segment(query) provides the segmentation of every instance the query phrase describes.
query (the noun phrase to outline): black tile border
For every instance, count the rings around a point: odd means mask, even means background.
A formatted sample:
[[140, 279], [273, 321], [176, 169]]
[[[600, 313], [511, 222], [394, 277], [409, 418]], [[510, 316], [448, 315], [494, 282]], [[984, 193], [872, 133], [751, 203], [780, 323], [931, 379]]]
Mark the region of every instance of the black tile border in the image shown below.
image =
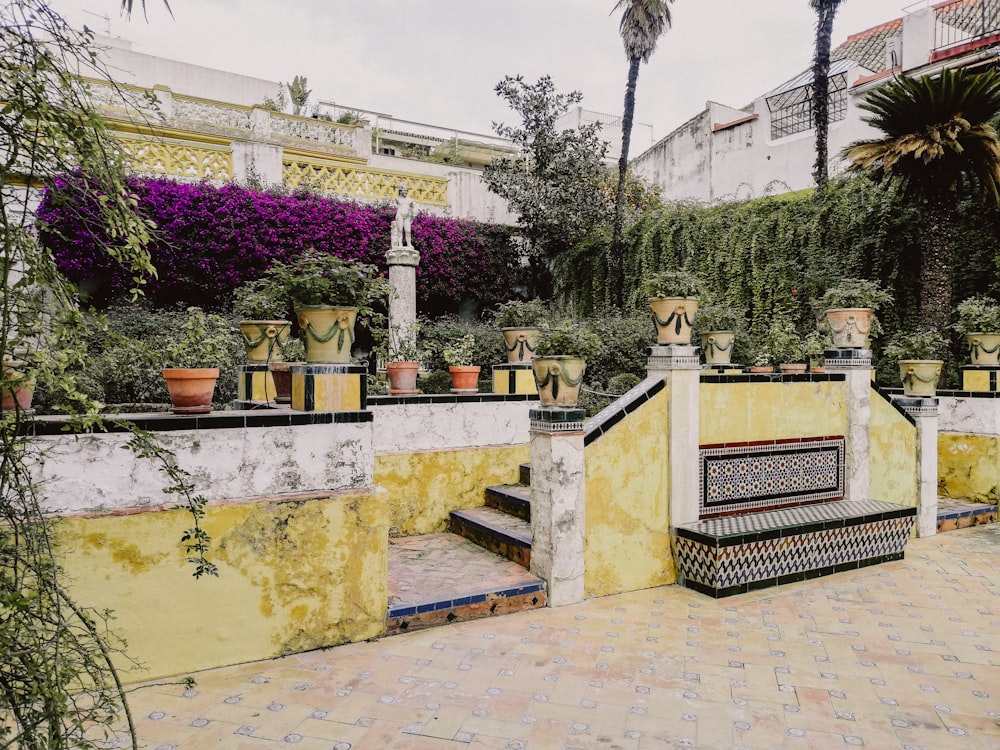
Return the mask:
[[[936, 397], [973, 398], [1000, 399], [1000, 391], [996, 392], [984, 391], [969, 391], [957, 390], [937, 389], [936, 393]], [[880, 391], [886, 394], [893, 395], [903, 395], [903, 390], [899, 387], [889, 387], [879, 386]]]
[[[584, 445], [588, 446], [608, 432], [628, 415], [637, 410], [656, 395], [666, 388], [666, 383], [664, 379], [657, 379], [653, 383], [642, 389], [638, 386], [585, 423]], [[625, 396], [631, 396], [626, 401]]]
[[804, 373], [798, 374], [764, 373], [716, 374], [703, 371], [700, 376], [701, 382], [706, 383], [768, 383], [775, 382], [779, 383], [794, 382], [841, 382], [846, 380], [846, 373]]
[[419, 405], [463, 403], [492, 403], [538, 401], [538, 394], [512, 394], [478, 393], [465, 395], [451, 394], [416, 395], [400, 396], [369, 396], [367, 400], [368, 406]]
[[532, 544], [532, 540], [530, 536], [518, 536], [506, 529], [493, 525], [478, 518], [462, 510], [455, 510], [450, 513], [450, 517], [459, 519], [463, 523], [473, 526], [486, 532], [500, 541], [514, 546], [528, 549], [530, 551]]
[[463, 595], [453, 599], [437, 600], [428, 600], [412, 603], [407, 603], [389, 607], [387, 614], [388, 618], [404, 617], [433, 611], [437, 611], [487, 601], [490, 597], [499, 598], [509, 598], [534, 593], [545, 590], [545, 581], [541, 581], [520, 584], [506, 589], [481, 591]]
[[902, 395], [902, 389], [888, 389], [879, 385], [874, 381], [871, 382], [871, 390], [873, 391], [896, 410], [900, 414], [912, 425], [916, 428], [916, 422], [914, 417], [905, 411], [891, 396], [895, 391], [895, 395]]
[[22, 422], [21, 434], [28, 436], [51, 436], [58, 435], [108, 433], [126, 433], [129, 429], [115, 422], [126, 422], [148, 432], [163, 432], [187, 430], [236, 429], [262, 427], [278, 427], [312, 425], [365, 423], [374, 421], [373, 413], [368, 411], [322, 412], [306, 412], [272, 408], [230, 411], [219, 411], [198, 415], [175, 415], [169, 412], [136, 414], [106, 415], [102, 428], [91, 429], [81, 433], [74, 433], [66, 430], [70, 420], [57, 416], [42, 416]]

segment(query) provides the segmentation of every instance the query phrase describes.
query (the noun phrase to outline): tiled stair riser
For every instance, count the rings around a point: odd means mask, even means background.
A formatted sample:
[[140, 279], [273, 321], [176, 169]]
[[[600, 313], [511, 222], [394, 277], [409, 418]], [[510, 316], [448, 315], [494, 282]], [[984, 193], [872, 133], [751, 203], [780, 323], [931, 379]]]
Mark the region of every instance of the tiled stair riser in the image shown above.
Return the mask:
[[393, 635], [441, 625], [545, 607], [546, 595], [543, 581], [503, 591], [485, 593], [460, 597], [455, 599], [389, 608], [386, 624], [386, 635]]
[[486, 490], [486, 506], [499, 510], [526, 521], [531, 521], [530, 500], [523, 488], [489, 487]]
[[472, 517], [476, 510], [470, 511], [452, 511], [450, 518], [450, 531], [461, 536], [490, 551], [528, 568], [530, 567], [531, 551], [531, 545], [530, 540], [517, 538], [495, 527], [483, 524], [479, 519]]

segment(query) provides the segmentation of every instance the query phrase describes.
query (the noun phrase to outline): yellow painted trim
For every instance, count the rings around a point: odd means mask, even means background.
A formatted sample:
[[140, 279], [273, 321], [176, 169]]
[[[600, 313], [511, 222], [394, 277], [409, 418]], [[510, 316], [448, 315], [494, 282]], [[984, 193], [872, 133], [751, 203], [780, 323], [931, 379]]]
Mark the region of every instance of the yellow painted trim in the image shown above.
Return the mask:
[[153, 140], [206, 148], [207, 150], [230, 151], [234, 139], [230, 137], [206, 134], [191, 130], [167, 127], [151, 127], [142, 123], [111, 118], [105, 118], [109, 123], [112, 134], [128, 140]]
[[[283, 150], [283, 166], [298, 162], [303, 162], [313, 166], [335, 166], [342, 163], [355, 170], [358, 165], [367, 166], [367, 161], [363, 158], [337, 154], [335, 157], [313, 150], [285, 146]], [[344, 145], [336, 148], [348, 149]]]

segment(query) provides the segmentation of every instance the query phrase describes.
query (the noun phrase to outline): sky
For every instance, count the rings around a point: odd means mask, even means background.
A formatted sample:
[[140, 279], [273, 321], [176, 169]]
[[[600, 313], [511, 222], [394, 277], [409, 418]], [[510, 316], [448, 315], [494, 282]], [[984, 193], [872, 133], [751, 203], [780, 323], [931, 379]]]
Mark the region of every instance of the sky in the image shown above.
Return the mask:
[[[131, 40], [134, 50], [275, 81], [291, 81], [295, 75], [306, 75], [314, 103], [321, 99], [411, 120], [479, 133], [492, 133], [492, 122], [518, 123], [517, 117], [495, 93], [495, 85], [506, 75], [523, 75], [529, 82], [550, 74], [558, 92], [581, 91], [586, 109], [621, 115], [628, 64], [618, 32], [620, 12], [612, 12], [616, 0], [302, 0], [170, 0], [172, 18], [160, 0], [148, 0], [145, 19], [138, 0], [131, 19], [120, 14], [120, 0], [50, 0], [49, 5], [72, 24]], [[656, 141], [701, 111], [708, 100], [739, 108], [810, 67], [816, 18], [807, 0], [677, 0], [671, 5], [672, 27], [661, 37], [650, 62], [640, 68], [636, 98], [636, 122], [652, 125]], [[834, 47], [852, 34], [902, 16], [905, 10], [923, 7], [927, 0], [844, 0], [836, 17], [833, 38]]]

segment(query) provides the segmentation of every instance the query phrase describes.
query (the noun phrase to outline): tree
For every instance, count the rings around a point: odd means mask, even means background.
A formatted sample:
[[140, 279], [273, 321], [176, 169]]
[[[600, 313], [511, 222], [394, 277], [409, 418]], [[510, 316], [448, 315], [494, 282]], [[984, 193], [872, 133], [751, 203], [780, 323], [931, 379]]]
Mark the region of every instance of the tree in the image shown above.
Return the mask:
[[655, 50], [659, 38], [671, 24], [669, 5], [673, 0], [618, 0], [613, 11], [624, 10], [619, 28], [629, 65], [622, 122], [622, 143], [618, 166], [618, 182], [615, 195], [615, 206], [612, 233], [612, 250], [610, 258], [610, 281], [612, 297], [616, 305], [621, 306], [623, 289], [621, 246], [625, 204], [624, 198], [630, 141], [634, 115], [636, 86], [640, 62], [647, 63]]
[[307, 105], [311, 90], [307, 88], [307, 78], [304, 76], [296, 75], [291, 83], [287, 84], [289, 95], [293, 108], [293, 115], [298, 116], [302, 115]]
[[557, 130], [556, 121], [583, 98], [581, 93], [558, 94], [550, 77], [544, 76], [534, 84], [526, 83], [521, 76], [507, 76], [496, 87], [496, 91], [522, 119], [519, 127], [493, 123], [494, 130], [500, 135], [510, 139], [519, 152], [517, 156], [496, 158], [484, 168], [484, 180], [489, 189], [505, 200], [518, 217], [535, 259], [541, 261], [544, 268], [550, 269], [553, 261], [576, 241], [609, 218], [609, 208], [603, 188], [607, 172], [603, 162], [608, 146], [598, 136], [599, 124], [588, 124], [576, 129]]
[[815, 45], [812, 69], [813, 75], [812, 87], [813, 117], [815, 132], [815, 149], [816, 155], [813, 172], [817, 197], [823, 196], [828, 180], [829, 87], [829, 73], [832, 31], [835, 15], [842, 0], [810, 0], [810, 5], [817, 15]]
[[906, 196], [920, 207], [923, 224], [919, 278], [920, 292], [920, 313], [924, 323], [943, 331], [949, 324], [951, 312], [951, 258], [954, 246], [953, 227], [958, 200], [968, 194], [993, 205], [1000, 205], [1000, 140], [988, 121], [1000, 112], [1000, 73], [992, 71], [978, 75], [961, 70], [945, 70], [937, 77], [901, 78], [871, 93], [860, 106], [871, 114], [864, 121], [881, 131], [885, 137], [855, 142], [841, 152], [856, 171], [867, 171], [879, 178], [897, 182]]

